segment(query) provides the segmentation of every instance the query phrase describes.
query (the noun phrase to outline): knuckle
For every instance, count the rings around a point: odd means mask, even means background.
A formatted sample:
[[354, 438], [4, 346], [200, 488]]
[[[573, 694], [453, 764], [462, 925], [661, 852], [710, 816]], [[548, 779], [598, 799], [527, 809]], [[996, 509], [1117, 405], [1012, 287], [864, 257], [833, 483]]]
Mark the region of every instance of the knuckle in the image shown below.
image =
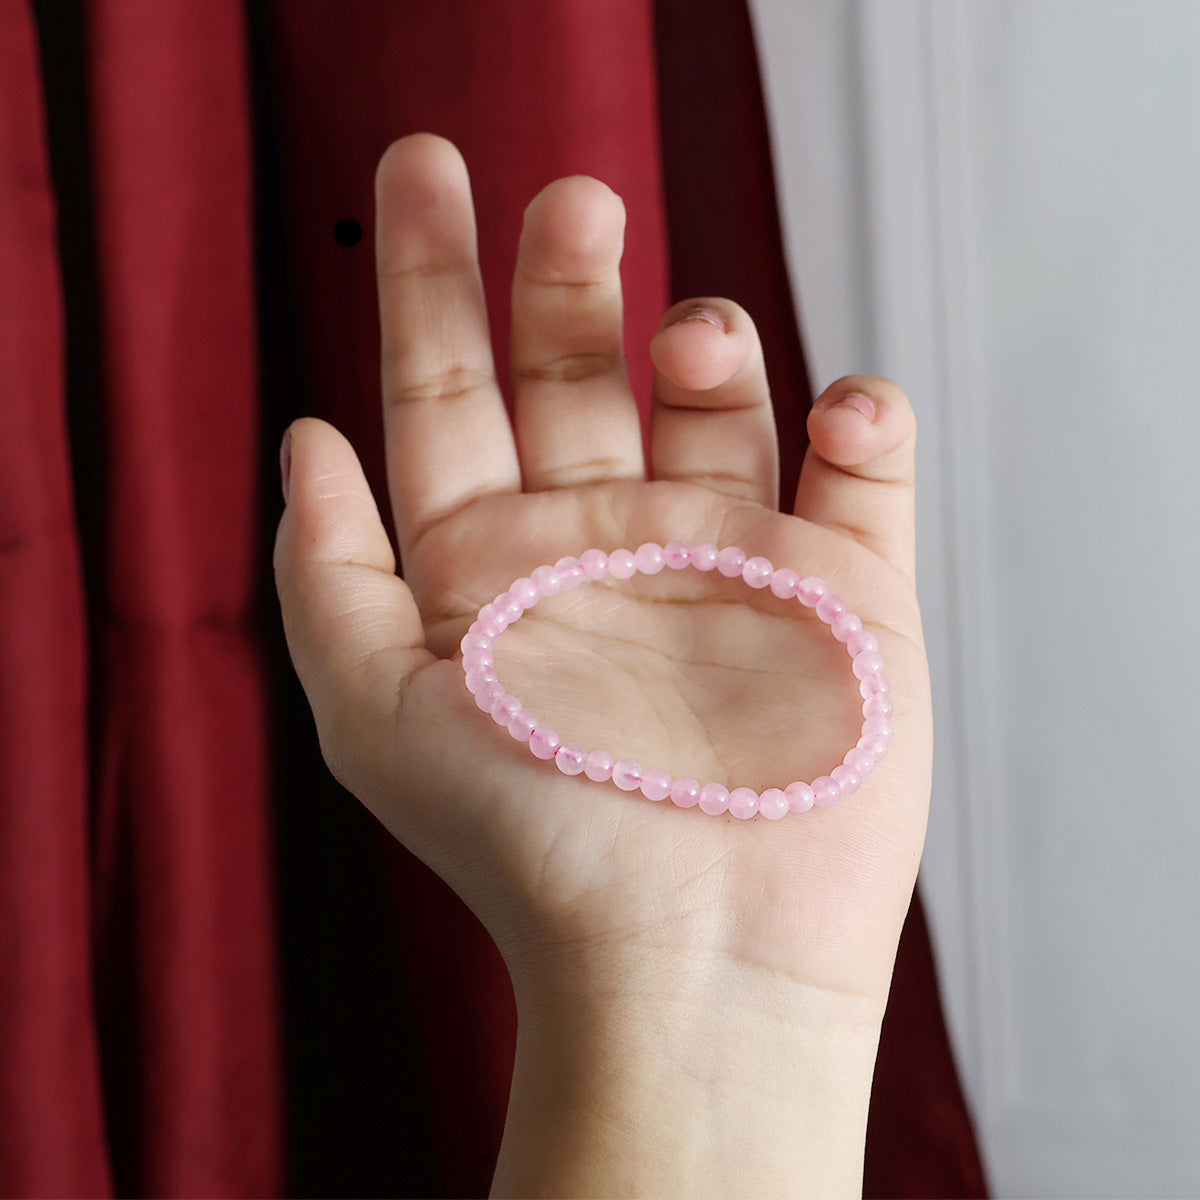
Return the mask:
[[385, 404], [392, 407], [401, 407], [415, 403], [442, 402], [455, 400], [492, 386], [491, 373], [471, 364], [454, 364], [432, 372], [408, 373], [400, 363], [385, 364], [384, 374], [387, 381], [384, 391]]
[[515, 381], [522, 383], [539, 382], [558, 383], [572, 383], [608, 377], [623, 367], [621, 355], [608, 351], [595, 352], [578, 352], [536, 362], [525, 362], [514, 364], [513, 373]]

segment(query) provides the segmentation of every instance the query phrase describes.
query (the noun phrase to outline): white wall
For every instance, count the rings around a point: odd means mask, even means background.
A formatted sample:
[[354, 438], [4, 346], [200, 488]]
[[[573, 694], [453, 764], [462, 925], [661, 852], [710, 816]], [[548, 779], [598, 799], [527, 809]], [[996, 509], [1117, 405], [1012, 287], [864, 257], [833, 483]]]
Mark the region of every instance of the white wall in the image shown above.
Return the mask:
[[891, 375], [905, 387], [919, 412], [921, 593], [934, 676], [938, 745], [931, 826], [923, 874], [954, 1042], [997, 1197], [1200, 1196], [1200, 621], [1200, 2], [1179, 0], [753, 0], [792, 271], [816, 388], [851, 370]]

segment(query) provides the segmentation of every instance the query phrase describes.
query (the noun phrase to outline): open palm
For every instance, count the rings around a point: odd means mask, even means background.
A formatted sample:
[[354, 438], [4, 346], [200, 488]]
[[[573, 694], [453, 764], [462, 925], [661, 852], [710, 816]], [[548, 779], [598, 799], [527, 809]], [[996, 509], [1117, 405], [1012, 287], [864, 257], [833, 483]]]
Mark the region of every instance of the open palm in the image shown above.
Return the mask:
[[[657, 366], [650, 445], [646, 453], [621, 354], [622, 204], [603, 184], [580, 178], [557, 181], [528, 210], [513, 290], [513, 415], [511, 422], [494, 379], [466, 170], [452, 145], [425, 134], [393, 144], [377, 172], [377, 240], [389, 487], [406, 581], [396, 576], [394, 557], [353, 450], [329, 425], [303, 420], [291, 429], [289, 496], [275, 556], [287, 636], [332, 769], [406, 845], [443, 876], [485, 922], [515, 972], [562, 946], [622, 944], [681, 952], [697, 946], [819, 988], [882, 1003], [924, 836], [931, 740], [927, 675], [912, 574], [912, 414], [901, 392], [885, 380], [848, 376], [817, 401], [794, 517], [776, 512], [777, 448], [758, 340], [749, 317], [728, 300], [693, 301], [670, 310], [651, 350]], [[567, 555], [673, 540], [731, 545], [830, 582], [878, 639], [893, 687], [895, 737], [888, 758], [841, 805], [775, 821], [716, 818], [559, 773], [477, 710], [464, 686], [457, 645], [479, 606], [535, 567]], [[669, 570], [619, 583], [606, 579], [543, 599], [496, 644], [501, 681], [564, 740], [701, 780], [763, 788], [826, 773], [857, 740], [861, 701], [846, 652], [809, 610], [712, 573]]]

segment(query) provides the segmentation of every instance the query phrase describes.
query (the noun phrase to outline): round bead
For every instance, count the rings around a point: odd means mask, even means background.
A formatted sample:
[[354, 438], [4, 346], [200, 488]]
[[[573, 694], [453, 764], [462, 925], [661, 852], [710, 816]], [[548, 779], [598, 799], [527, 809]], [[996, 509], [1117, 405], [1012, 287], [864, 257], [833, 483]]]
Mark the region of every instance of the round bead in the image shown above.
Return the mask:
[[603, 750], [594, 750], [586, 755], [584, 762], [584, 772], [590, 780], [597, 782], [605, 782], [611, 779], [614, 765], [614, 758]]
[[497, 631], [497, 635], [505, 630], [510, 623], [495, 603], [491, 602], [483, 606], [479, 612], [479, 619], [484, 622], [495, 627]]
[[723, 785], [714, 782], [706, 784], [700, 789], [698, 804], [701, 810], [709, 815], [719, 815], [728, 809], [730, 793]]
[[476, 619], [469, 628], [469, 632], [481, 632], [494, 639], [498, 636], [501, 630], [497, 624], [493, 621], [484, 619], [481, 615], [477, 615]]
[[510, 694], [502, 694], [493, 704], [490, 710], [493, 720], [502, 727], [507, 727], [509, 721], [522, 707], [520, 700]]
[[634, 556], [637, 569], [640, 573], [648, 575], [655, 575], [662, 571], [665, 564], [663, 548], [656, 543], [648, 542], [639, 546]]
[[521, 603], [526, 610], [537, 603], [539, 592], [537, 585], [528, 577], [521, 577], [513, 582], [509, 590]]
[[555, 568], [560, 577], [560, 586], [563, 590], [578, 586], [584, 581], [585, 573], [579, 560], [571, 556], [566, 556], [556, 561]]
[[854, 613], [848, 611], [837, 616], [831, 624], [831, 632], [837, 641], [846, 642], [855, 633], [861, 631], [862, 627], [861, 619]]
[[857, 772], [863, 780], [872, 772], [876, 764], [874, 757], [865, 750], [855, 747], [848, 750], [842, 762]]
[[747, 787], [738, 787], [729, 792], [728, 810], [736, 819], [746, 820], [750, 819], [756, 815], [759, 809], [759, 795], [754, 789]]
[[466, 674], [481, 667], [494, 668], [494, 660], [491, 648], [474, 647], [464, 652], [462, 660], [462, 668]]
[[722, 549], [717, 556], [716, 566], [719, 573], [728, 578], [735, 578], [741, 575], [742, 570], [747, 559], [746, 553], [737, 546], [730, 546]]
[[679, 570], [689, 565], [690, 553], [688, 546], [680, 541], [674, 540], [667, 543], [663, 548], [664, 563], [667, 567], [674, 570]]
[[671, 794], [672, 777], [664, 770], [658, 769], [645, 770], [640, 786], [642, 794], [648, 799], [655, 802], [663, 801]]
[[748, 559], [742, 567], [742, 577], [745, 583], [752, 588], [759, 589], [767, 587], [775, 570], [773, 565], [766, 557], [756, 556]]
[[860, 682], [860, 694], [866, 699], [873, 695], [887, 695], [890, 691], [890, 682], [881, 674], [875, 674]]
[[644, 777], [644, 771], [640, 764], [635, 760], [624, 759], [615, 763], [612, 769], [612, 780], [622, 791], [631, 791], [639, 789]]
[[874, 635], [864, 630], [851, 634], [845, 643], [848, 651], [852, 658], [865, 651], [878, 651], [878, 642]]
[[504, 694], [504, 687], [497, 680], [485, 680], [480, 683], [474, 695], [476, 705], [483, 711], [490, 714], [492, 706], [498, 698]]
[[814, 797], [814, 804], [818, 807], [830, 807], [836, 804], [841, 797], [841, 791], [836, 781], [826, 774], [814, 780], [811, 786]]
[[890, 718], [893, 714], [893, 705], [886, 695], [878, 693], [873, 693], [864, 700], [862, 707], [862, 713], [863, 717], [880, 716]]
[[877, 762], [882, 760], [886, 755], [888, 747], [888, 739], [873, 735], [863, 734], [856, 744], [856, 748], [869, 752]]
[[556, 752], [554, 758], [555, 764], [564, 775], [571, 776], [577, 776], [583, 772], [586, 753], [583, 748], [577, 745], [561, 745]]
[[838, 786], [843, 797], [853, 794], [862, 784], [861, 774], [844, 763], [832, 769], [830, 776]]
[[689, 552], [692, 566], [696, 569], [703, 572], [710, 571], [716, 567], [719, 554], [718, 548], [713, 543], [700, 543], [691, 547]]
[[789, 812], [789, 803], [784, 791], [778, 788], [768, 788], [763, 790], [759, 798], [759, 810], [764, 818], [771, 820], [779, 820]]
[[845, 600], [836, 594], [827, 593], [818, 600], [816, 607], [816, 613], [819, 619], [826, 623], [830, 624], [839, 616], [847, 611], [847, 606]]
[[800, 814], [808, 811], [814, 806], [814, 795], [812, 787], [807, 783], [798, 781], [790, 784], [784, 790], [790, 812]]
[[797, 591], [797, 598], [802, 605], [815, 608], [818, 603], [828, 592], [828, 588], [825, 582], [818, 577], [810, 576], [800, 580]]
[[539, 597], [545, 598], [554, 596], [560, 590], [561, 581], [557, 571], [551, 566], [545, 565], [539, 567], [532, 572], [530, 577], [539, 589]]
[[502, 613], [510, 625], [523, 615], [525, 607], [515, 594], [510, 591], [501, 594], [494, 602], [496, 606]]
[[772, 575], [770, 582], [770, 588], [773, 594], [781, 599], [791, 599], [796, 597], [801, 579], [796, 572], [789, 568], [778, 568]]
[[862, 728], [862, 737], [880, 737], [887, 741], [892, 737], [893, 729], [891, 722], [887, 718], [880, 716], [871, 716], [864, 720]]
[[547, 760], [554, 758], [561, 744], [558, 735], [553, 729], [538, 727], [533, 732], [529, 741], [530, 750], [538, 759]]
[[608, 568], [608, 555], [598, 549], [593, 548], [586, 551], [579, 559], [584, 571], [585, 578], [593, 581], [602, 578]]
[[468, 651], [476, 648], [486, 650], [490, 652], [494, 644], [494, 639], [481, 632], [467, 632], [460, 641], [460, 648], [464, 655]]
[[486, 682], [494, 682], [499, 680], [494, 667], [486, 666], [476, 668], [466, 673], [465, 680], [467, 690], [473, 694], [477, 694], [481, 685]]
[[629, 580], [637, 571], [637, 567], [634, 552], [623, 548], [614, 551], [609, 555], [608, 564], [608, 570], [612, 577], [618, 580]]
[[522, 708], [511, 717], [507, 726], [509, 734], [517, 741], [528, 742], [537, 725], [537, 719], [534, 714]]
[[687, 776], [675, 778], [672, 783], [670, 795], [673, 804], [681, 808], [687, 808], [694, 807], [698, 802], [702, 785], [695, 779]]
[[881, 672], [884, 664], [880, 655], [874, 651], [864, 651], [852, 659], [852, 671], [857, 678], [864, 681]]

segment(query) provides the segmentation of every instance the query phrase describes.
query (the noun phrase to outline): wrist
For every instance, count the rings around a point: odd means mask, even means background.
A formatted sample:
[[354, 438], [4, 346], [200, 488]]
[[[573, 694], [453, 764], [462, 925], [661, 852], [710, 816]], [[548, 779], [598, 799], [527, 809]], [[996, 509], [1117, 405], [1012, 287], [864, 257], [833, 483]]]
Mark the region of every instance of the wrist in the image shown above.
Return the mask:
[[514, 973], [519, 1018], [516, 1062], [508, 1118], [494, 1185], [494, 1194], [747, 1195], [860, 1195], [866, 1120], [882, 1004], [815, 988], [779, 974], [715, 956], [643, 949], [557, 955], [553, 967]]

